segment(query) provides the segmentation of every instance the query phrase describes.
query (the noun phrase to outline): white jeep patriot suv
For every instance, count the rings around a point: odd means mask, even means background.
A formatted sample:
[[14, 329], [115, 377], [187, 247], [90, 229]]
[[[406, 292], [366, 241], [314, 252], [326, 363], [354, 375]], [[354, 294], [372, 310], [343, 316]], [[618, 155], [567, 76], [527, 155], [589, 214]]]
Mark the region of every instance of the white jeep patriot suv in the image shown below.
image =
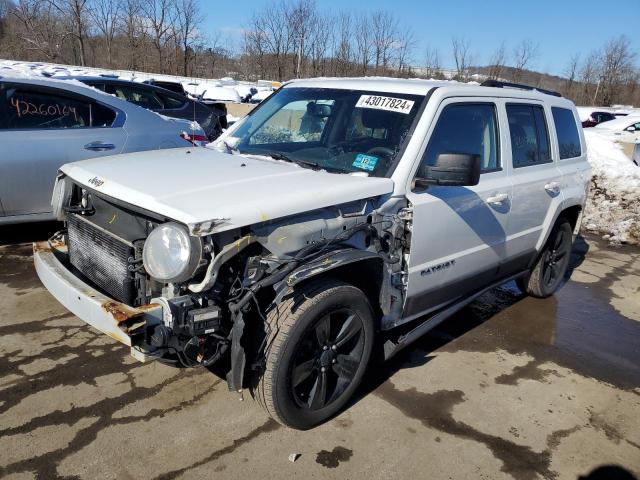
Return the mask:
[[573, 103], [556, 94], [519, 85], [490, 82], [480, 85], [428, 81], [366, 78], [301, 80], [285, 85], [222, 136], [213, 147], [143, 152], [69, 164], [61, 167], [52, 201], [57, 217], [66, 222], [66, 229], [34, 247], [35, 266], [44, 285], [64, 306], [86, 322], [130, 347], [133, 355], [143, 361], [154, 359], [186, 367], [226, 365], [229, 389], [240, 392], [247, 387], [276, 421], [301, 430], [321, 423], [343, 408], [359, 385], [376, 344], [386, 359], [486, 290], [513, 279], [528, 294], [546, 298], [563, 283], [572, 245], [572, 234], [578, 230], [590, 175], [580, 122]]

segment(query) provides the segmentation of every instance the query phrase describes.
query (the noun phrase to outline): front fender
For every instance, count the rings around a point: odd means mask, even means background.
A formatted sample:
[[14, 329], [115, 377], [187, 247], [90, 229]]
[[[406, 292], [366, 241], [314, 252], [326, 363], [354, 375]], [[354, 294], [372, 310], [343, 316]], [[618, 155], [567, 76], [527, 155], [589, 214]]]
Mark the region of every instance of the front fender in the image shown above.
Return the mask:
[[286, 291], [303, 281], [307, 280], [316, 276], [346, 265], [373, 259], [382, 260], [379, 254], [365, 250], [361, 250], [353, 248], [345, 248], [330, 251], [311, 261], [300, 266], [294, 270], [283, 280], [274, 286], [277, 294], [276, 299], [277, 304]]

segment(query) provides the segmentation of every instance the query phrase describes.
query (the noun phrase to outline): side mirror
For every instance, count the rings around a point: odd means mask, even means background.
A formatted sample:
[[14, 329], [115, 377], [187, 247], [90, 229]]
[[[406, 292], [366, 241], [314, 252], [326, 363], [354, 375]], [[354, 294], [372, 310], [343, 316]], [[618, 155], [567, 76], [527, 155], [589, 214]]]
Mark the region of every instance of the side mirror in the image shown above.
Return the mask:
[[424, 166], [419, 170], [418, 175], [414, 181], [415, 186], [421, 187], [425, 187], [429, 185], [454, 186], [473, 186], [479, 183], [481, 167], [480, 155], [475, 154], [449, 153], [441, 153], [436, 160], [435, 165], [431, 166]]
[[636, 130], [635, 126], [633, 125], [632, 125], [628, 127], [624, 130], [631, 132], [635, 132]]

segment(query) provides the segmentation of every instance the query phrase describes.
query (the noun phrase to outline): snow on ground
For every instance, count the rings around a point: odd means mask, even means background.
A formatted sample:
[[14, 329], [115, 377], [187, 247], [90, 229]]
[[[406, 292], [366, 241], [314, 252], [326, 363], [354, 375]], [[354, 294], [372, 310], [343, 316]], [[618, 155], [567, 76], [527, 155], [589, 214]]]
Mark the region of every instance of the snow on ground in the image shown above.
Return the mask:
[[582, 225], [588, 230], [601, 234], [612, 242], [617, 242], [640, 244], [640, 167], [636, 166], [624, 153], [619, 145], [606, 136], [600, 134], [592, 129], [585, 129], [584, 133], [587, 144], [588, 158], [592, 168], [591, 188], [588, 198]]

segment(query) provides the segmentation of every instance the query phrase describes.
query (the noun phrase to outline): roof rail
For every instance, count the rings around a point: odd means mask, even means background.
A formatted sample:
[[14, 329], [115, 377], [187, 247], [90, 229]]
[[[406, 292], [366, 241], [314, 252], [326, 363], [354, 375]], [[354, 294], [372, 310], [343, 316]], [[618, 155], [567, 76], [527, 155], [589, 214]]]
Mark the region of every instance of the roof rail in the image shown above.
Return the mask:
[[504, 88], [513, 88], [532, 91], [537, 91], [541, 93], [558, 97], [563, 97], [560, 93], [553, 91], [527, 85], [515, 83], [506, 82], [490, 79], [488, 79], [481, 83], [481, 86], [487, 87]]

